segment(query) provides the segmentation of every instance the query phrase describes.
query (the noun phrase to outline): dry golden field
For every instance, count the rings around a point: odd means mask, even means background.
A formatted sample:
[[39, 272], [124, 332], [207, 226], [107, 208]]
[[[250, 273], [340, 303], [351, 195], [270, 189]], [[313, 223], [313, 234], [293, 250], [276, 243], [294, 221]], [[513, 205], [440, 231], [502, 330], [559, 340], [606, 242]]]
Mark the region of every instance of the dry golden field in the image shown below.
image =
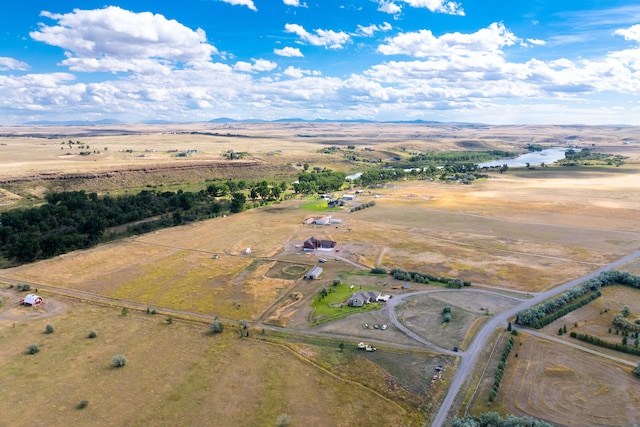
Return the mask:
[[[207, 326], [176, 321], [169, 326], [163, 316], [131, 312], [123, 317], [118, 310], [67, 300], [67, 311], [54, 317], [32, 319], [28, 321], [0, 321], [0, 381], [4, 395], [0, 401], [1, 425], [14, 426], [123, 425], [157, 426], [164, 425], [241, 426], [274, 425], [279, 414], [289, 414], [294, 425], [323, 426], [348, 426], [364, 422], [371, 425], [408, 425], [412, 416], [402, 407], [372, 390], [344, 377], [337, 376], [309, 361], [313, 354], [328, 351], [336, 358], [348, 358], [353, 377], [365, 377], [371, 363], [352, 352], [339, 353], [337, 346], [325, 350], [308, 345], [287, 347], [249, 339], [239, 339], [237, 332], [229, 328], [222, 334], [213, 336], [206, 334]], [[126, 366], [113, 369], [111, 359], [118, 353], [127, 357]], [[33, 356], [25, 354], [28, 345], [38, 343], [41, 351]], [[47, 322], [55, 326], [55, 332], [47, 335], [43, 333]], [[88, 406], [81, 410], [75, 408], [83, 400], [89, 400]], [[86, 336], [92, 328], [98, 333], [95, 339]], [[37, 414], [26, 415], [34, 408], [38, 408]], [[377, 368], [380, 379], [385, 372]]]
[[523, 337], [521, 346], [515, 345], [511, 353], [517, 352], [519, 357], [509, 356], [505, 373], [496, 402], [500, 401], [509, 412], [538, 417], [560, 425], [581, 427], [586, 425], [601, 426], [633, 426], [640, 417], [640, 393], [638, 389], [640, 379], [630, 373], [632, 368], [567, 346], [561, 345], [534, 337]]
[[[377, 206], [351, 213], [348, 207], [330, 214], [343, 221], [338, 226], [303, 226], [303, 218], [320, 214], [303, 210], [300, 198], [228, 216], [168, 229], [2, 271], [0, 277], [92, 293], [105, 297], [232, 319], [262, 320], [277, 313], [287, 317], [283, 324], [300, 330], [308, 327], [309, 300], [341, 274], [383, 265], [464, 279], [478, 285], [527, 292], [539, 292], [585, 274], [640, 249], [640, 142], [636, 128], [583, 127], [324, 124], [211, 124], [69, 128], [2, 128], [0, 135], [0, 205], [38, 198], [51, 189], [83, 189], [100, 192], [169, 185], [202, 185], [208, 178], [294, 179], [304, 163], [352, 172], [361, 171], [368, 164], [344, 160], [341, 154], [320, 154], [322, 147], [356, 145], [356, 152], [368, 160], [407, 157], [413, 152], [497, 149], [520, 151], [529, 143], [589, 147], [630, 157], [624, 167], [602, 167], [515, 169], [467, 185], [407, 180], [361, 194], [352, 205], [375, 200]], [[417, 420], [393, 403], [347, 380], [351, 366], [341, 362], [340, 380], [317, 367], [342, 356], [306, 347], [303, 361], [284, 348], [250, 340], [241, 341], [230, 332], [218, 337], [205, 336], [203, 330], [178, 322], [168, 326], [162, 318], [137, 313], [122, 318], [115, 310], [72, 302], [50, 318], [0, 322], [0, 358], [9, 362], [0, 369], [0, 381], [16, 393], [0, 403], [0, 413], [18, 418], [22, 401], [41, 406], [62, 425], [84, 425], [101, 416], [110, 425], [175, 425], [177, 421], [211, 420], [210, 425], [269, 425], [281, 412], [290, 414], [296, 425], [349, 425], [355, 420], [386, 421], [387, 425], [415, 424]], [[622, 425], [640, 417], [638, 399], [630, 369], [562, 345], [527, 337], [508, 367], [499, 394], [505, 409], [575, 426], [584, 414], [591, 425]], [[604, 297], [547, 327], [550, 335], [560, 322], [571, 324], [586, 316], [580, 328], [601, 333], [603, 327], [584, 312], [636, 296], [606, 289]], [[365, 321], [383, 319], [379, 313], [371, 313], [318, 328], [321, 332], [342, 336]], [[304, 255], [299, 245], [310, 236], [338, 241], [338, 252]], [[322, 279], [308, 282], [285, 272], [292, 266], [298, 273], [316, 264], [321, 256], [328, 259]], [[442, 333], [436, 339], [447, 346], [464, 339], [479, 314], [474, 312], [455, 336]], [[380, 352], [370, 360], [357, 360], [357, 369], [374, 371], [394, 365]], [[433, 310], [449, 302], [471, 313], [479, 301], [454, 301], [434, 299]], [[120, 371], [108, 367], [114, 353], [125, 352], [131, 363]], [[88, 156], [77, 156], [78, 148], [60, 143], [77, 139], [98, 152]], [[376, 278], [364, 277], [352, 283], [395, 293]], [[409, 348], [408, 338], [391, 328], [389, 343]], [[249, 152], [244, 160], [227, 162], [222, 155], [229, 150]], [[42, 352], [34, 357], [23, 354], [28, 343], [39, 341]], [[596, 406], [618, 404], [619, 414], [597, 412]], [[404, 388], [390, 380], [386, 385], [403, 399]], [[198, 150], [189, 157], [176, 159], [173, 150]], [[379, 384], [361, 374], [356, 382], [376, 388]], [[81, 399], [89, 399], [90, 406], [81, 412], [73, 408]], [[54, 335], [42, 335], [46, 322], [57, 325]], [[93, 328], [99, 332], [98, 340], [86, 340], [86, 333]], [[412, 360], [396, 369], [411, 372]], [[628, 265], [628, 271], [639, 272], [638, 262]], [[71, 394], [59, 393], [62, 382]], [[374, 339], [378, 330], [363, 338]], [[533, 382], [539, 391], [530, 394]]]

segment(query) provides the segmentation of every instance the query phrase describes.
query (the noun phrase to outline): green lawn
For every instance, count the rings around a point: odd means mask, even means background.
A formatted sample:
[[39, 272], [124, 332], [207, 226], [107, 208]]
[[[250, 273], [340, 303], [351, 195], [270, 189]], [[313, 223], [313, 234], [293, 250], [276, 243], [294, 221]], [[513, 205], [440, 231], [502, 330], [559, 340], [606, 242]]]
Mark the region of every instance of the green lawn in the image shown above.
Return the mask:
[[[340, 284], [336, 286], [331, 286], [326, 288], [328, 293], [324, 299], [319, 293], [314, 299], [312, 304], [313, 310], [311, 318], [311, 325], [315, 325], [326, 322], [343, 318], [353, 314], [374, 310], [380, 308], [380, 303], [371, 303], [361, 307], [349, 307], [346, 303], [350, 296], [360, 288], [354, 287], [352, 290], [348, 284]], [[361, 290], [376, 290], [373, 288], [364, 288]]]
[[328, 208], [327, 200], [317, 198], [313, 197], [302, 204], [300, 208], [301, 210], [315, 212], [329, 212], [340, 211], [342, 208]]

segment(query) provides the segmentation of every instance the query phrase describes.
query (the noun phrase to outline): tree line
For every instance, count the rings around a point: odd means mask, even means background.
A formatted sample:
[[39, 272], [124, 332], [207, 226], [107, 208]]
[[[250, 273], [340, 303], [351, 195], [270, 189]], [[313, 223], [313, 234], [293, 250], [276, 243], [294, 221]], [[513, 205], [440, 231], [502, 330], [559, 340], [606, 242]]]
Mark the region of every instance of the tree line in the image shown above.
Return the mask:
[[343, 172], [335, 172], [328, 169], [318, 171], [306, 172], [299, 174], [297, 182], [293, 183], [293, 188], [296, 193], [302, 193], [306, 194], [315, 193], [323, 193], [340, 190], [344, 184], [346, 179], [346, 174]]
[[[38, 207], [26, 209], [14, 209], [0, 214], [0, 257], [14, 264], [22, 264], [93, 246], [103, 240], [121, 235], [148, 232], [156, 229], [214, 217], [226, 212], [241, 212], [245, 206], [246, 196], [239, 192], [232, 193], [230, 198], [220, 198], [205, 189], [197, 192], [144, 190], [139, 193], [115, 196], [75, 191], [48, 194], [45, 198], [46, 203]], [[148, 220], [131, 226], [124, 232], [106, 231], [110, 228], [133, 223]]]
[[489, 394], [488, 401], [493, 402], [494, 401], [498, 391], [502, 378], [504, 374], [505, 365], [515, 341], [513, 337], [514, 336], [510, 336], [506, 344], [494, 375], [494, 384], [492, 389]]
[[383, 167], [373, 168], [363, 172], [361, 176], [353, 180], [354, 185], [368, 186], [406, 179], [437, 179], [441, 181], [459, 180], [468, 183], [476, 179], [489, 177], [487, 174], [482, 174], [477, 172], [478, 164], [470, 163], [449, 163], [443, 166], [430, 165], [423, 167], [410, 166], [408, 172], [400, 167]]
[[452, 427], [525, 427], [553, 427], [552, 424], [526, 416], [524, 417], [518, 417], [510, 414], [503, 418], [496, 412], [489, 412], [478, 416], [466, 416], [462, 418], [454, 418], [452, 425]]
[[[582, 284], [572, 288], [566, 291], [559, 296], [550, 300], [521, 311], [517, 313], [515, 322], [519, 325], [540, 328], [576, 309], [581, 307], [596, 298], [600, 296], [599, 292], [601, 288], [612, 285], [617, 284], [631, 287], [636, 289], [640, 289], [640, 276], [634, 275], [630, 273], [616, 270], [613, 270], [604, 272]], [[573, 304], [571, 303], [586, 294], [592, 292], [592, 295], [582, 299]]]
[[570, 337], [575, 338], [582, 341], [602, 347], [618, 351], [629, 354], [640, 356], [640, 348], [626, 344], [626, 339], [624, 343], [620, 343], [607, 341], [595, 336], [573, 332], [570, 332]]
[[442, 283], [451, 288], [461, 288], [464, 286], [471, 286], [471, 282], [462, 280], [458, 278], [450, 278], [442, 276], [439, 276], [428, 273], [423, 273], [412, 271], [406, 271], [400, 268], [393, 268], [389, 271], [384, 267], [376, 267], [369, 270], [373, 274], [389, 274], [396, 280], [404, 281], [427, 284], [434, 282]]

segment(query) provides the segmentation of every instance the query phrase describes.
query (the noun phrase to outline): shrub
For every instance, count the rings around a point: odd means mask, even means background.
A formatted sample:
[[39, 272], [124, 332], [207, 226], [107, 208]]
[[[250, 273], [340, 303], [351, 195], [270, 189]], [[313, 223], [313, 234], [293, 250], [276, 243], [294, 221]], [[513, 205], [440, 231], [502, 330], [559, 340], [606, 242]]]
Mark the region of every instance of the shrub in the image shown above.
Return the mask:
[[451, 315], [450, 313], [446, 313], [443, 317], [443, 321], [446, 323], [449, 323], [451, 320]]
[[119, 368], [124, 367], [127, 361], [126, 357], [124, 355], [120, 354], [116, 354], [112, 359], [112, 363], [114, 367]]
[[55, 329], [53, 325], [51, 324], [47, 324], [45, 328], [45, 334], [51, 334], [53, 333]]
[[216, 317], [210, 325], [209, 329], [211, 334], [213, 334], [222, 333], [224, 329], [224, 326], [220, 320]]
[[32, 355], [37, 353], [41, 350], [40, 349], [39, 345], [34, 343], [35, 344], [30, 344], [27, 348], [27, 354], [31, 354]]
[[170, 325], [172, 324], [174, 319], [172, 315], [169, 315], [166, 319], [166, 323]]
[[92, 339], [97, 337], [97, 334], [95, 330], [91, 330], [88, 335], [87, 338], [88, 338]]
[[276, 427], [287, 427], [291, 425], [291, 417], [287, 414], [282, 414], [278, 416], [276, 423]]
[[89, 403], [89, 401], [87, 400], [83, 400], [77, 405], [77, 409], [83, 409], [87, 407]]
[[383, 267], [374, 267], [376, 268], [373, 268], [369, 271], [373, 274], [387, 274], [387, 269]]

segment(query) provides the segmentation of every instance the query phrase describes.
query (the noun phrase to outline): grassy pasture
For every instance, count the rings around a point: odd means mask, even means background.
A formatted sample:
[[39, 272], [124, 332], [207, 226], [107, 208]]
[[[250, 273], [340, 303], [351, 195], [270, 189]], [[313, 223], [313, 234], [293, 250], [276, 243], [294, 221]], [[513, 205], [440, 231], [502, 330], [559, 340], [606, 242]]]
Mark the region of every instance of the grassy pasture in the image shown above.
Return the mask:
[[482, 410], [494, 410], [503, 408], [512, 413], [537, 417], [560, 425], [581, 427], [587, 425], [610, 426], [633, 425], [640, 417], [640, 395], [637, 390], [640, 380], [630, 373], [631, 368], [581, 351], [571, 347], [560, 345], [521, 333], [523, 344], [514, 346], [512, 354], [518, 353], [518, 357], [510, 356], [496, 401], [490, 406], [483, 405]]
[[[349, 375], [335, 376], [320, 366], [333, 369], [332, 353], [338, 353], [337, 345], [321, 354], [316, 365], [307, 363], [304, 352], [287, 350], [281, 346], [254, 340], [240, 340], [232, 329], [215, 336], [206, 335], [207, 326], [178, 322], [167, 325], [163, 317], [130, 312], [126, 317], [119, 316], [119, 310], [68, 301], [69, 311], [55, 317], [11, 324], [0, 320], [0, 360], [0, 381], [7, 392], [0, 401], [1, 422], [11, 426], [34, 425], [187, 425], [242, 426], [273, 425], [279, 414], [288, 413], [295, 424], [314, 426], [368, 424], [403, 425], [416, 415], [352, 380]], [[125, 367], [116, 369], [111, 366], [111, 357], [119, 352], [128, 359]], [[36, 356], [23, 354], [30, 343], [39, 343], [41, 350]], [[55, 324], [55, 333], [47, 335], [43, 333], [45, 323]], [[82, 410], [75, 409], [79, 402], [86, 399], [89, 406]], [[92, 329], [97, 330], [97, 337], [89, 340], [86, 335]], [[38, 408], [37, 418], [24, 415], [34, 408]], [[380, 369], [371, 363], [367, 373], [372, 375]], [[315, 346], [305, 346], [314, 352]]]

